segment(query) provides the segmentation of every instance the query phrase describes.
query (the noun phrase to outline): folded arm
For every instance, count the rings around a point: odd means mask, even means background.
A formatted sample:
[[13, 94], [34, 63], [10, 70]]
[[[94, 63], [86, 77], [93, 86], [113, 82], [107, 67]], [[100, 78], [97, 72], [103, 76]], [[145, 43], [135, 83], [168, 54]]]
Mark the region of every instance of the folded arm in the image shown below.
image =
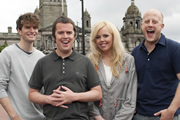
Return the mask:
[[[101, 99], [102, 97], [101, 87], [99, 86], [94, 87], [90, 90], [86, 92], [77, 93], [73, 92], [68, 88], [64, 86], [60, 86], [60, 87], [53, 91], [54, 92], [50, 95], [44, 95], [39, 92], [40, 91], [32, 88], [30, 88], [29, 93], [29, 100], [35, 103], [44, 105], [45, 104], [50, 104], [54, 106], [58, 106], [66, 108], [68, 107], [63, 105], [66, 104], [70, 104], [74, 101], [85, 102], [95, 101]], [[60, 89], [64, 89], [64, 91], [60, 91]]]

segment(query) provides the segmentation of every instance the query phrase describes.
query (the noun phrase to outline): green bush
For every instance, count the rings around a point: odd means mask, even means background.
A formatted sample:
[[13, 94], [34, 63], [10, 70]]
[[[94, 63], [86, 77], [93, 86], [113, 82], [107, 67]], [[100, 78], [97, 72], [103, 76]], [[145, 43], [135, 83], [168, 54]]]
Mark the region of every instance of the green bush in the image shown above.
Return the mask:
[[0, 45], [0, 53], [5, 47], [9, 46], [6, 44], [2, 44], [4, 45]]

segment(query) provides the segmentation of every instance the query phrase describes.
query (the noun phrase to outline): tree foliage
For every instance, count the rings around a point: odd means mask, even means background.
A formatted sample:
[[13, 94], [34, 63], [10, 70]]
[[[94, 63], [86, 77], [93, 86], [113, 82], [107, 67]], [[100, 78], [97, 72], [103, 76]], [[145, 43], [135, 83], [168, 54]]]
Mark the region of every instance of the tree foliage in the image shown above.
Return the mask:
[[0, 52], [6, 47], [9, 45], [5, 42], [3, 45], [0, 45]]

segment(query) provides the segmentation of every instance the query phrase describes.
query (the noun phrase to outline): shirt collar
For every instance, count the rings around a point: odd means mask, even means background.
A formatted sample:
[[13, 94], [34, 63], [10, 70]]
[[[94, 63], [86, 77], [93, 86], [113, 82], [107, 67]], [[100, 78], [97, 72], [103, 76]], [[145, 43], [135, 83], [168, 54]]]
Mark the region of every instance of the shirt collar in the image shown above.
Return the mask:
[[156, 46], [158, 44], [165, 46], [166, 44], [165, 40], [165, 36], [161, 33], [161, 36], [159, 41], [158, 42], [157, 44], [156, 42]]
[[[57, 55], [56, 50], [57, 49], [54, 49], [51, 54], [52, 55], [52, 59], [56, 61], [57, 60], [61, 58], [62, 59], [61, 57]], [[72, 53], [67, 57], [64, 59], [69, 58], [71, 60], [75, 60], [76, 56], [76, 52], [73, 48], [72, 50]]]
[[[164, 46], [166, 45], [165, 39], [166, 39], [164, 35], [164, 34], [161, 33], [161, 36], [159, 40], [156, 44], [157, 47], [158, 44]], [[145, 44], [144, 46], [145, 38], [141, 44], [140, 43], [140, 48], [146, 49]]]

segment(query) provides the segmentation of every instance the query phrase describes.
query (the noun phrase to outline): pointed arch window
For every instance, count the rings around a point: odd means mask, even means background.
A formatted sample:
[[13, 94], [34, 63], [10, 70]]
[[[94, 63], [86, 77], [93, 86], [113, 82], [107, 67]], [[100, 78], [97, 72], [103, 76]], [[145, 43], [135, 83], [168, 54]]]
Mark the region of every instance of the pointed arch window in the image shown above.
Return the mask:
[[48, 50], [51, 49], [52, 45], [52, 37], [50, 36], [48, 36], [47, 47]]
[[86, 23], [86, 27], [89, 27], [89, 21], [87, 19]]
[[136, 28], [139, 29], [140, 27], [140, 21], [138, 20], [136, 20]]
[[131, 20], [130, 22], [130, 26], [133, 26], [133, 22]]

